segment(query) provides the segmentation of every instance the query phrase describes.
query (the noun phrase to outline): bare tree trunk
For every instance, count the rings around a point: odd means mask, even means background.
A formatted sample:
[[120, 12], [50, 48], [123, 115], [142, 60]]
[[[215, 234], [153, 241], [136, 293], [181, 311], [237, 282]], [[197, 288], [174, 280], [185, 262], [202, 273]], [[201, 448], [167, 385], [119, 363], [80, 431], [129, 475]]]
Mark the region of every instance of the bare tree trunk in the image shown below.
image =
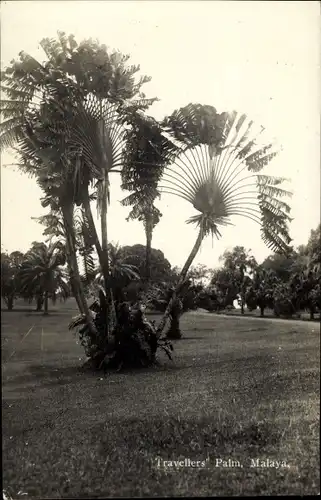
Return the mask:
[[75, 297], [79, 307], [80, 312], [85, 315], [91, 334], [96, 335], [96, 330], [87, 302], [84, 292], [80, 277], [78, 265], [76, 252], [75, 237], [73, 223], [73, 204], [62, 204], [62, 209], [64, 221], [68, 254], [69, 254], [68, 259], [70, 267], [71, 277], [71, 283], [74, 288]]
[[166, 325], [167, 320], [171, 312], [172, 307], [177, 297], [179, 290], [181, 286], [185, 280], [189, 269], [198, 252], [204, 237], [204, 233], [201, 227], [195, 243], [189, 256], [183, 268], [180, 273], [178, 283], [168, 304], [162, 319], [157, 329], [157, 336], [159, 337]]
[[244, 287], [244, 268], [242, 265], [240, 270], [241, 274], [241, 295], [240, 293], [241, 299], [241, 314], [244, 315], [244, 305], [245, 301], [244, 298], [245, 294]]

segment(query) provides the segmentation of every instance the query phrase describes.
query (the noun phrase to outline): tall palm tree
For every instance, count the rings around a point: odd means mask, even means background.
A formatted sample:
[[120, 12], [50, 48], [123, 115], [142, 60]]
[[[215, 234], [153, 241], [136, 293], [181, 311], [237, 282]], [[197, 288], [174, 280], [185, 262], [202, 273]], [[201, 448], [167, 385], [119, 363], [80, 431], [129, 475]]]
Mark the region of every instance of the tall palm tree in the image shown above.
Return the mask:
[[[140, 91], [142, 85], [151, 79], [144, 76], [136, 83], [134, 76], [140, 68], [136, 66], [126, 66], [128, 57], [116, 52], [108, 54], [106, 47], [91, 40], [84, 41], [79, 46], [72, 36], [67, 37], [64, 33], [58, 32], [58, 41], [44, 39], [40, 44], [47, 56], [48, 61], [42, 64], [24, 52], [20, 52], [20, 60], [14, 62], [2, 75], [2, 89], [10, 99], [2, 102], [2, 114], [5, 119], [0, 126], [0, 146], [12, 146], [16, 141], [20, 154], [22, 141], [33, 145], [36, 152], [39, 147], [37, 140], [41, 132], [42, 163], [47, 167], [51, 163], [50, 182], [60, 189], [58, 200], [64, 219], [75, 279], [79, 283], [75, 254], [75, 237], [72, 225], [73, 211], [73, 204], [83, 204], [95, 243], [107, 285], [108, 278], [107, 200], [109, 185], [109, 172], [115, 168], [116, 157], [120, 159], [118, 154], [122, 136], [117, 137], [117, 131], [121, 129], [119, 121], [115, 119], [116, 104], [122, 103], [122, 110], [129, 114], [141, 109], [147, 109], [155, 99], [147, 99]], [[101, 216], [102, 245], [99, 241], [90, 208], [89, 187], [95, 180], [97, 183], [99, 212]], [[88, 306], [82, 298], [82, 307], [90, 322]], [[58, 149], [60, 153], [57, 157], [51, 157]], [[47, 137], [44, 141], [44, 132]]]
[[71, 116], [71, 106], [74, 89], [72, 85], [66, 85], [66, 80], [61, 72], [54, 71], [57, 66], [57, 51], [53, 50], [51, 55], [47, 47], [47, 51], [50, 57], [47, 63], [41, 64], [26, 53], [20, 53], [20, 62], [14, 61], [10, 67], [2, 74], [2, 89], [10, 100], [1, 102], [1, 112], [4, 119], [0, 126], [0, 147], [14, 147], [21, 161], [17, 165], [21, 170], [36, 177], [38, 183], [44, 192], [43, 206], [52, 206], [57, 211], [61, 210], [67, 239], [67, 253], [72, 285], [80, 311], [85, 314], [92, 330], [94, 328], [86, 301], [81, 287], [79, 273], [76, 258], [74, 230], [73, 226], [74, 182], [70, 169], [66, 168], [66, 162], [64, 156], [66, 145], [65, 136], [56, 134], [60, 124], [66, 118], [65, 114]]
[[65, 250], [63, 245], [59, 242], [47, 245], [43, 243], [34, 244], [30, 251], [26, 254], [25, 259], [21, 267], [19, 274], [21, 282], [21, 289], [23, 293], [36, 294], [42, 293], [44, 297], [44, 314], [48, 314], [48, 302], [50, 297], [54, 299], [59, 288], [66, 294], [68, 294], [68, 286], [65, 279], [65, 274], [62, 268], [65, 264], [66, 260]]
[[132, 116], [131, 127], [126, 133], [126, 148], [124, 156], [124, 165], [122, 171], [122, 189], [133, 192], [120, 202], [125, 206], [133, 206], [126, 220], [138, 220], [143, 222], [146, 238], [145, 279], [148, 284], [151, 274], [151, 250], [153, 230], [158, 223], [162, 215], [158, 208], [154, 205], [156, 198], [160, 196], [158, 188], [158, 184], [162, 176], [165, 166], [171, 158], [171, 153], [176, 149], [172, 142], [165, 137], [160, 126], [155, 119], [145, 116], [140, 113], [137, 113]]
[[[205, 237], [209, 235], [221, 237], [220, 227], [228, 225], [235, 216], [242, 216], [260, 224], [262, 238], [269, 248], [275, 251], [287, 252], [290, 239], [288, 232], [290, 206], [280, 198], [292, 194], [278, 187], [285, 179], [280, 177], [267, 176], [258, 173], [277, 155], [272, 143], [261, 145], [263, 127], [257, 129], [247, 117], [236, 112], [218, 114], [214, 107], [189, 104], [164, 120], [163, 125], [170, 138], [179, 145], [179, 153], [173, 164], [165, 168], [161, 191], [178, 196], [190, 203], [199, 212], [186, 222], [198, 225], [198, 233], [196, 241], [181, 271], [178, 286], [184, 281], [187, 273]], [[165, 325], [173, 303], [176, 297], [175, 292], [168, 305], [163, 318], [158, 327], [159, 336]]]
[[[159, 222], [162, 215], [158, 208], [151, 202], [147, 200], [142, 196], [138, 195], [136, 199], [137, 201], [131, 210], [126, 220], [128, 221], [133, 220], [137, 220], [143, 223], [146, 239], [145, 266], [145, 271], [143, 277], [147, 285], [149, 283], [151, 276], [151, 259], [152, 241], [153, 231], [156, 226]], [[122, 201], [122, 204], [126, 205], [131, 195], [130, 195]]]

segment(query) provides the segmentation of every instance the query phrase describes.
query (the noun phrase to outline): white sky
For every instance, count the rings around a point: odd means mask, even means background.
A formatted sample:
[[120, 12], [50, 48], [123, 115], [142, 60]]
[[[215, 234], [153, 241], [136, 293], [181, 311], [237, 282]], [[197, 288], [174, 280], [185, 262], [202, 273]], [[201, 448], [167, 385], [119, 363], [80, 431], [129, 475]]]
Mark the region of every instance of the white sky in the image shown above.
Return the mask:
[[[142, 74], [152, 76], [152, 82], [144, 87], [145, 94], [162, 99], [148, 111], [158, 119], [189, 102], [214, 105], [218, 110], [233, 109], [247, 113], [250, 117], [259, 120], [283, 146], [283, 151], [266, 171], [291, 178], [293, 192], [291, 233], [295, 245], [306, 243], [311, 229], [316, 227], [320, 220], [320, 17], [319, 2], [305, 1], [288, 2], [202, 1], [97, 1], [17, 1], [2, 1], [1, 6], [1, 63], [6, 66], [22, 49], [41, 60], [45, 59], [38, 42], [45, 37], [55, 37], [58, 30], [74, 34], [78, 42], [85, 38], [98, 38], [100, 42], [130, 54], [132, 64], [140, 64]], [[30, 218], [46, 212], [39, 203], [41, 192], [35, 181], [3, 165], [15, 161], [6, 152], [2, 156], [1, 179], [1, 242], [4, 249], [26, 251], [33, 240], [42, 240], [43, 227]], [[172, 265], [183, 265], [197, 235], [197, 230], [184, 222], [194, 212], [188, 203], [173, 196], [167, 195], [157, 204], [164, 215], [154, 232], [153, 247], [161, 249]], [[260, 240], [259, 227], [243, 218], [237, 218], [235, 227], [223, 228], [223, 239], [212, 242], [210, 237], [206, 239], [195, 262], [215, 267], [225, 248], [240, 245], [250, 248], [257, 259], [262, 261], [270, 252]], [[109, 219], [109, 239], [122, 244], [145, 243], [143, 227], [139, 222], [125, 222], [129, 209], [120, 207], [119, 201], [129, 193], [120, 191], [120, 182], [114, 173], [111, 191], [111, 204]]]

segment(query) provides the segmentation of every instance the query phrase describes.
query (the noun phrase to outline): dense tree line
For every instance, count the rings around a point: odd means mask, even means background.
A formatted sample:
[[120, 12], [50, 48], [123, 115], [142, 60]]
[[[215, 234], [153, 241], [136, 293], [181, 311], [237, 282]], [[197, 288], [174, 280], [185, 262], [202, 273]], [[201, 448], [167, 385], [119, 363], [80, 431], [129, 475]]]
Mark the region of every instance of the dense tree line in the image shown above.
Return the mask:
[[321, 306], [321, 297], [320, 288], [321, 282], [320, 261], [320, 224], [316, 230], [312, 230], [308, 243], [290, 251], [286, 254], [273, 254], [266, 258], [262, 263], [258, 264], [250, 252], [243, 247], [236, 247], [231, 251], [226, 251], [222, 257], [223, 266], [213, 271], [210, 285], [202, 289], [197, 299], [197, 305], [211, 311], [217, 311], [234, 307], [235, 301], [237, 301], [243, 314], [246, 306], [251, 312], [259, 307], [261, 317], [266, 309], [272, 310], [276, 316], [288, 316], [299, 315], [304, 311], [308, 311], [312, 320], [316, 312], [320, 312]]

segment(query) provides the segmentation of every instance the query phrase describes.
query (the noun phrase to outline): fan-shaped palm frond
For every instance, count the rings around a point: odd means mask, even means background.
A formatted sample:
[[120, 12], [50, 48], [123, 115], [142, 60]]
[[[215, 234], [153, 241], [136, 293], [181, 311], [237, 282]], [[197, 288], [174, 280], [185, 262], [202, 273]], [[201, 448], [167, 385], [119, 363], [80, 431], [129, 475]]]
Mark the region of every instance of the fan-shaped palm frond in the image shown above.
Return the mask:
[[[202, 128], [199, 132], [198, 144], [183, 148], [173, 164], [166, 167], [162, 184], [162, 191], [179, 196], [192, 204], [195, 209], [201, 213], [200, 217], [195, 216], [191, 221], [197, 222], [201, 219], [203, 224], [210, 222], [216, 226], [223, 225], [230, 222], [232, 217], [237, 215], [246, 217], [256, 221], [261, 225], [262, 236], [265, 242], [274, 250], [286, 251], [291, 240], [288, 235], [287, 223], [291, 220], [289, 216], [290, 206], [279, 198], [292, 195], [289, 191], [276, 187], [287, 179], [257, 174], [277, 153], [271, 144], [263, 146], [256, 142], [255, 138], [261, 134], [261, 130], [252, 130], [254, 125], [243, 116], [233, 112], [233, 124], [229, 115], [223, 128], [219, 127], [223, 136], [221, 141], [222, 149], [214, 154], [211, 150], [212, 143], [203, 143]], [[193, 135], [195, 144], [196, 138], [196, 126]], [[247, 154], [243, 157], [244, 149], [247, 149]], [[219, 135], [212, 134], [218, 141]], [[213, 129], [217, 127], [213, 122]], [[184, 122], [181, 127], [184, 131]], [[174, 131], [173, 136], [178, 134]]]
[[[190, 203], [200, 213], [188, 219], [188, 223], [196, 223], [199, 227], [199, 235], [192, 251], [181, 273], [181, 279], [185, 278], [186, 273], [198, 250], [204, 237], [208, 234], [220, 236], [219, 227], [232, 223], [235, 216], [241, 216], [257, 222], [261, 227], [262, 238], [269, 248], [275, 251], [288, 252], [291, 240], [288, 229], [290, 206], [280, 198], [290, 196], [290, 192], [277, 187], [287, 179], [258, 174], [276, 155], [277, 151], [272, 143], [266, 145], [262, 143], [263, 127], [257, 127], [243, 115], [236, 112], [217, 114], [215, 108], [191, 104], [173, 113], [164, 123], [169, 136], [179, 144], [179, 153], [173, 163], [165, 167], [161, 191], [178, 196]], [[165, 326], [166, 314], [159, 327], [159, 332]]]

